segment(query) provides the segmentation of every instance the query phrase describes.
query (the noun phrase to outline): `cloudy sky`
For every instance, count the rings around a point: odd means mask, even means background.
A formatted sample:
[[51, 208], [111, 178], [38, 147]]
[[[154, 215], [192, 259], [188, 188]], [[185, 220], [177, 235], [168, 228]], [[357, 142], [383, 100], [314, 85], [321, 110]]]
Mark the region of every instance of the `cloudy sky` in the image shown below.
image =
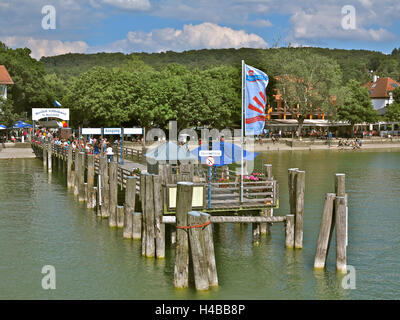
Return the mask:
[[[71, 52], [89, 53], [98, 52], [143, 52], [180, 51], [207, 48], [268, 48], [274, 46], [312, 46], [349, 49], [366, 49], [390, 53], [394, 47], [400, 47], [400, 0], [207, 0], [0, 0], [0, 40], [10, 47], [30, 47], [34, 58], [56, 55]], [[49, 23], [46, 12], [42, 13], [43, 6], [55, 7], [56, 16], [55, 29], [42, 29], [42, 19]], [[355, 10], [355, 20], [348, 9], [343, 9], [344, 6], [352, 6]]]

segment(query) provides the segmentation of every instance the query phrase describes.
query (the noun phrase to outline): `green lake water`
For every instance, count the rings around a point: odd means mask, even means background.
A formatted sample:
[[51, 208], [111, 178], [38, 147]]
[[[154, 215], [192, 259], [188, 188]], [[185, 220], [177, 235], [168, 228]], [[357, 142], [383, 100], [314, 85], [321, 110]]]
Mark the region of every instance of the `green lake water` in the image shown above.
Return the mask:
[[[7, 160], [0, 161], [0, 299], [241, 299], [400, 299], [400, 152], [368, 151], [355, 152], [351, 151], [291, 151], [265, 153], [257, 158], [256, 166], [260, 168], [263, 163], [272, 163], [274, 176], [280, 184], [280, 208], [274, 211], [274, 215], [284, 215], [288, 213], [287, 179], [287, 168], [296, 167], [306, 171], [306, 184], [303, 250], [285, 250], [284, 224], [273, 224], [271, 236], [263, 236], [260, 246], [253, 246], [251, 239], [251, 226], [230, 224], [214, 226], [214, 236], [217, 265], [220, 287], [204, 293], [196, 293], [192, 279], [190, 289], [178, 290], [173, 289], [174, 250], [168, 247], [164, 261], [141, 258], [140, 242], [122, 239], [122, 231], [108, 228], [108, 220], [101, 220], [74, 200], [73, 194], [67, 190], [65, 177], [56, 171], [50, 175], [43, 170], [41, 161], [35, 159]], [[349, 198], [348, 264], [354, 266], [356, 271], [356, 290], [341, 288], [342, 276], [336, 274], [334, 241], [329, 254], [326, 271], [313, 272], [313, 264], [325, 193], [334, 190], [334, 173], [346, 173], [346, 187]], [[53, 265], [56, 269], [56, 290], [43, 290], [41, 284], [43, 275], [41, 271], [44, 265]]]

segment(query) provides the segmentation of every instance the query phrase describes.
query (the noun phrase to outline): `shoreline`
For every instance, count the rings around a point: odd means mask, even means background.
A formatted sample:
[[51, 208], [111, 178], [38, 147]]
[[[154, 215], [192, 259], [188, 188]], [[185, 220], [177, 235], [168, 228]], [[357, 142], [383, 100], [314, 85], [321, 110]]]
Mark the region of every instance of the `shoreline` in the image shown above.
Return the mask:
[[18, 148], [8, 147], [0, 150], [0, 160], [22, 159], [31, 159], [36, 158], [36, 156], [31, 148]]
[[277, 143], [275, 144], [265, 143], [263, 144], [255, 144], [253, 151], [256, 152], [260, 152], [273, 151], [277, 152], [282, 151], [310, 151], [317, 150], [340, 151], [354, 151], [373, 150], [386, 149], [384, 150], [393, 149], [400, 149], [400, 143], [373, 143], [363, 144], [361, 148], [357, 149], [352, 149], [351, 147], [339, 148], [336, 144], [332, 144], [330, 148], [328, 145], [314, 145], [293, 147], [289, 146], [284, 143]]

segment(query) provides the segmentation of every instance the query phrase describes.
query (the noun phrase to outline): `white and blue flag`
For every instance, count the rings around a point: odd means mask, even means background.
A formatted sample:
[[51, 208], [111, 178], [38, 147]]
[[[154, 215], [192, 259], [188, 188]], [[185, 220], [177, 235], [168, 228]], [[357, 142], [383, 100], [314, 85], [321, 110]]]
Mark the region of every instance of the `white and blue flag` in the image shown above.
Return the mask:
[[263, 133], [266, 116], [266, 105], [267, 101], [266, 96], [266, 87], [268, 86], [269, 80], [268, 75], [261, 71], [248, 65], [245, 65], [245, 135], [258, 135]]
[[56, 100], [54, 102], [54, 106], [59, 107], [63, 106], [61, 104], [61, 103]]

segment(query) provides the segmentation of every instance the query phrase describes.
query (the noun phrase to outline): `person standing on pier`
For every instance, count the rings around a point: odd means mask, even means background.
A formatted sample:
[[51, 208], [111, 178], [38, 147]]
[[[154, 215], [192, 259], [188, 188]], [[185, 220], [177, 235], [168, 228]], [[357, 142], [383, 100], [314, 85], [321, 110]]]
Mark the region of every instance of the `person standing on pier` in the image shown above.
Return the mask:
[[113, 150], [110, 144], [109, 143], [106, 151], [107, 157], [108, 162], [112, 162], [113, 160]]

